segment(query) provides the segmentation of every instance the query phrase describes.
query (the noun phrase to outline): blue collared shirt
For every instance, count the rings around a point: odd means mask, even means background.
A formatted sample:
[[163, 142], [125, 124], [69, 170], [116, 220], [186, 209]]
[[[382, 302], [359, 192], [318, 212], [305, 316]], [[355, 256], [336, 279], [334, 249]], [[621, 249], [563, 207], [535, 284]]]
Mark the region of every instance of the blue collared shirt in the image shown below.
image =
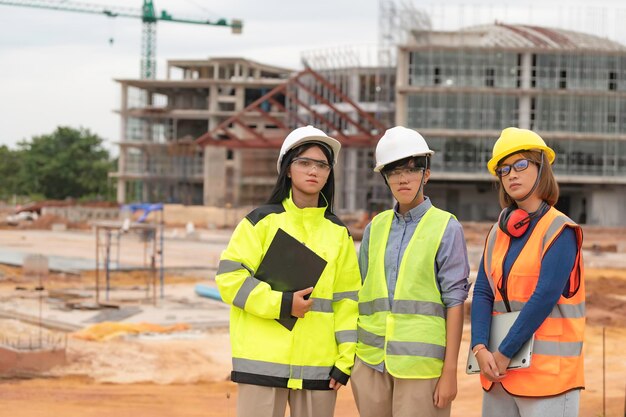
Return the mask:
[[[462, 304], [467, 299], [469, 286], [468, 279], [470, 269], [462, 226], [456, 219], [451, 218], [445, 230], [435, 258], [434, 267], [436, 280], [444, 305], [449, 308]], [[390, 303], [392, 306], [398, 277], [398, 271], [405, 251], [420, 221], [432, 204], [429, 198], [425, 196], [423, 202], [403, 215], [398, 212], [398, 204], [394, 208], [394, 214], [385, 252], [385, 273]], [[359, 254], [359, 264], [363, 282], [368, 272], [370, 224], [365, 228]], [[384, 362], [371, 367], [382, 372], [384, 366]]]

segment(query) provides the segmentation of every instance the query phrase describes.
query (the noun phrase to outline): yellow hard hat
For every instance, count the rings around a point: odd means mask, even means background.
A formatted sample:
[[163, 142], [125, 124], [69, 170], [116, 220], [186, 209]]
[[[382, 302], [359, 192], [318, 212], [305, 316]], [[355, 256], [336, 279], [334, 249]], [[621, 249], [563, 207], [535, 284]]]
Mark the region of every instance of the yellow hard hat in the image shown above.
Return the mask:
[[488, 161], [487, 166], [490, 173], [495, 176], [495, 170], [499, 162], [508, 156], [514, 153], [526, 150], [540, 150], [545, 152], [549, 163], [553, 163], [555, 159], [555, 153], [538, 134], [532, 131], [513, 127], [509, 127], [504, 129], [493, 147], [492, 158]]

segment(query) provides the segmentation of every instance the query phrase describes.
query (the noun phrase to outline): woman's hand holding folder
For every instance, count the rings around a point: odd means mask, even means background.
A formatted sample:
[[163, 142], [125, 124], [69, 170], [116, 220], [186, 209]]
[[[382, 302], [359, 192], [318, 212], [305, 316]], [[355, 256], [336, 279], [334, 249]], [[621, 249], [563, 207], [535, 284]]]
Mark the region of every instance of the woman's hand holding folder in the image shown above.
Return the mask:
[[293, 297], [291, 313], [292, 316], [300, 318], [303, 318], [306, 313], [310, 310], [312, 306], [313, 300], [309, 299], [308, 295], [312, 293], [314, 287], [310, 287], [305, 289], [293, 292]]

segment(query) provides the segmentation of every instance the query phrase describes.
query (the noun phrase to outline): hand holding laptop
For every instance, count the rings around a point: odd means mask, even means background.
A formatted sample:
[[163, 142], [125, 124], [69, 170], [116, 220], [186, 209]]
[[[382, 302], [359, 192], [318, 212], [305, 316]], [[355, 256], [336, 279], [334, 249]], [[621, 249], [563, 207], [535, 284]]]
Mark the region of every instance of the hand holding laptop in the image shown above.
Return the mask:
[[[503, 372], [500, 371], [497, 363], [493, 353], [486, 348], [481, 348], [475, 355], [477, 364], [480, 367], [479, 370], [488, 380], [493, 382], [497, 382], [503, 379], [506, 374], [506, 370]], [[504, 355], [497, 353], [501, 356], [505, 358]]]
[[500, 351], [496, 350], [493, 354], [494, 359], [497, 367], [498, 372], [500, 376], [506, 375], [511, 359], [503, 355]]
[[483, 366], [487, 367], [484, 375], [495, 382], [503, 378], [506, 374], [506, 369], [517, 369], [526, 368], [530, 366], [534, 341], [534, 336], [523, 344], [516, 354], [511, 358], [507, 358], [498, 351], [498, 348], [515, 322], [520, 313], [518, 311], [493, 316], [491, 322], [491, 331], [488, 346], [483, 347], [474, 351], [469, 350], [466, 371], [469, 374], [473, 374], [480, 373]]

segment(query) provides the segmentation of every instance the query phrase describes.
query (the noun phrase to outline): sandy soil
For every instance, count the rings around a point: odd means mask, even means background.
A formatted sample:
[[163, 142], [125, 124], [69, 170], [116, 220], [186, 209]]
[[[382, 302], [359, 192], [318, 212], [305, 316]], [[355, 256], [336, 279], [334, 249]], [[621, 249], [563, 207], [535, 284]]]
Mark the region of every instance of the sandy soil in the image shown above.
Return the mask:
[[[101, 342], [91, 342], [68, 337], [67, 346], [68, 365], [57, 368], [35, 379], [0, 379], [0, 416], [25, 417], [53, 416], [74, 417], [101, 417], [113, 415], [119, 417], [236, 416], [236, 385], [228, 381], [230, 366], [229, 340], [226, 328], [209, 332], [192, 331], [169, 336], [144, 335]], [[624, 417], [626, 366], [624, 351], [626, 343], [626, 269], [606, 268], [614, 265], [610, 254], [599, 253], [592, 259], [598, 267], [588, 267], [586, 271], [587, 285], [588, 324], [585, 344], [586, 388], [581, 397], [581, 416], [597, 417], [603, 414], [603, 380], [606, 391], [606, 417]], [[453, 405], [453, 416], [480, 417], [482, 391], [477, 377], [463, 374], [469, 341], [469, 324], [465, 325], [459, 363], [458, 395]], [[586, 242], [614, 242], [617, 257], [624, 257], [626, 232], [599, 230], [586, 231]], [[82, 277], [52, 274], [47, 283], [48, 289], [83, 288], [93, 284], [93, 277], [88, 274]], [[16, 321], [0, 320], [0, 336], [21, 334], [25, 337], [35, 337], [39, 329]], [[24, 281], [17, 269], [0, 266], [0, 291], [20, 285], [30, 286], [32, 282]], [[353, 417], [358, 415], [349, 386], [340, 391], [336, 412], [337, 416]], [[487, 226], [478, 224], [465, 226], [467, 239], [474, 251], [479, 251]], [[119, 285], [136, 285], [140, 277], [131, 274], [119, 277]], [[190, 283], [195, 279], [186, 277], [173, 277], [167, 282]], [[46, 331], [45, 337], [57, 337], [58, 333]], [[603, 378], [603, 356], [606, 364]]]
[[[154, 416], [159, 417], [192, 417], [235, 416], [237, 391], [236, 384], [226, 381], [206, 382], [207, 378], [199, 378], [198, 382], [182, 384], [178, 382], [161, 380], [162, 384], [148, 383], [137, 383], [127, 384], [96, 382], [92, 377], [66, 376], [61, 378], [47, 378], [0, 381], [0, 401], [2, 405], [1, 415], [16, 417], [62, 416], [67, 417], [104, 417], [114, 414], [118, 417]], [[626, 338], [626, 328], [606, 328], [606, 417], [620, 417], [624, 415], [624, 387], [626, 371], [623, 352], [623, 342]], [[602, 416], [602, 327], [589, 326], [585, 350], [587, 389], [582, 393], [580, 416]], [[453, 405], [452, 416], [480, 417], [481, 389], [477, 377], [459, 372], [459, 394]], [[163, 374], [188, 372], [197, 367], [197, 376], [207, 369], [195, 365], [208, 360], [192, 352], [188, 355], [167, 345], [168, 356]], [[340, 391], [336, 412], [337, 416], [354, 417], [358, 416], [349, 386]], [[110, 374], [131, 375], [133, 367], [142, 367], [150, 360], [140, 359], [138, 363], [120, 362], [105, 365]], [[115, 353], [115, 347], [106, 347], [100, 356]], [[128, 358], [135, 361], [141, 356], [150, 356], [150, 352], [137, 352], [141, 354]], [[218, 364], [223, 372], [213, 377], [224, 377], [228, 370]], [[462, 346], [465, 353], [468, 341], [466, 336]], [[178, 355], [182, 357], [173, 361], [172, 356]], [[464, 358], [459, 361], [459, 367], [463, 366]], [[177, 371], [168, 365], [176, 365]], [[91, 375], [98, 378], [103, 375]]]
[[[194, 416], [235, 416], [237, 390], [236, 385], [227, 380], [230, 369], [228, 332], [218, 330], [211, 333], [190, 332], [170, 337], [132, 337], [104, 342], [89, 342], [69, 337], [68, 342], [68, 365], [52, 370], [45, 378], [0, 381], [1, 415], [19, 417], [58, 416], [105, 417], [114, 413], [118, 417], [142, 415], [159, 417]], [[614, 309], [597, 307], [591, 296], [585, 346], [586, 386], [581, 398], [581, 416], [602, 416], [603, 398], [603, 332], [605, 352], [606, 417], [624, 416], [624, 405], [626, 366], [623, 351], [626, 334], [624, 307], [626, 302], [621, 303], [622, 313], [617, 313]], [[463, 372], [469, 340], [469, 324], [465, 325], [459, 363], [458, 395], [453, 406], [452, 416], [480, 417], [481, 391], [477, 376], [467, 375]], [[336, 412], [337, 416], [358, 417], [349, 386], [340, 392]], [[1, 321], [0, 332], [11, 331], [27, 334], [38, 330], [15, 321]], [[613, 279], [611, 290], [614, 297], [626, 297], [626, 279]], [[590, 294], [595, 294], [607, 278], [602, 277], [589, 280]]]

